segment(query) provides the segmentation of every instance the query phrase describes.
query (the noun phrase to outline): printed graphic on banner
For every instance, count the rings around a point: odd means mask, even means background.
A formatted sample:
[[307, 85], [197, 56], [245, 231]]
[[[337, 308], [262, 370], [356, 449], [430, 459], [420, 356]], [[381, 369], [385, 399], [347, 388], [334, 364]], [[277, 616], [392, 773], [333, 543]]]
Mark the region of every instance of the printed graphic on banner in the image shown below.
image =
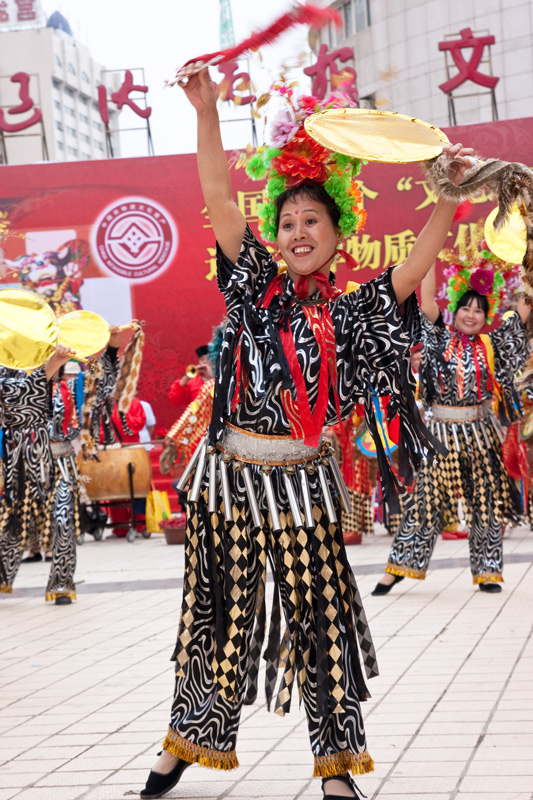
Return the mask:
[[122, 198], [107, 207], [98, 218], [92, 230], [92, 239], [93, 253], [98, 264], [106, 271], [135, 282], [151, 280], [165, 270], [171, 262], [177, 250], [178, 240], [177, 230], [169, 212], [151, 199], [140, 196]]

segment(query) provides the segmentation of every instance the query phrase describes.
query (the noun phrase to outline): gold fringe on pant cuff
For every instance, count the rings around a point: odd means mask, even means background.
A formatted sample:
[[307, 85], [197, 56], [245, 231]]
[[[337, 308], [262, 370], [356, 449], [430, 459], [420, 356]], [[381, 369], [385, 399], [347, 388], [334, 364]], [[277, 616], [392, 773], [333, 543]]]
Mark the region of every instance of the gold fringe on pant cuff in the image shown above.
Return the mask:
[[192, 764], [197, 763], [202, 766], [215, 769], [224, 770], [229, 770], [237, 768], [239, 764], [235, 750], [227, 752], [206, 748], [200, 745], [190, 742], [177, 734], [170, 727], [162, 748], [174, 756]]
[[4, 593], [8, 594], [13, 592], [13, 587], [12, 585], [4, 584], [0, 584], [0, 593]]
[[499, 583], [504, 582], [503, 576], [499, 573], [481, 573], [473, 576], [473, 584], [476, 585], [481, 583], [485, 583], [492, 582]]
[[344, 774], [349, 771], [357, 775], [366, 773], [374, 770], [374, 762], [370, 755], [366, 750], [358, 754], [345, 750], [337, 753], [325, 756], [315, 756], [314, 761], [314, 777], [329, 778]]
[[70, 591], [66, 592], [64, 591], [52, 591], [46, 593], [45, 600], [48, 601], [52, 601], [59, 597], [66, 596], [73, 600], [77, 600], [76, 591]]
[[420, 580], [424, 580], [426, 576], [425, 572], [421, 570], [418, 570], [393, 564], [389, 562], [386, 566], [385, 571], [390, 574], [400, 576], [407, 577]]

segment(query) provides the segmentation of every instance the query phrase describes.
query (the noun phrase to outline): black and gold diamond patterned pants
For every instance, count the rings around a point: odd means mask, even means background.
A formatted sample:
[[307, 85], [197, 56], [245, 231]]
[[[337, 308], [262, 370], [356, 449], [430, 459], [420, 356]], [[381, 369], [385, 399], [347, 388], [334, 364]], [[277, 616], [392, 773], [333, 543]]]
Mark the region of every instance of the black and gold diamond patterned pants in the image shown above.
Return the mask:
[[519, 495], [504, 466], [500, 441], [492, 424], [483, 422], [486, 434], [475, 437], [469, 424], [465, 424], [468, 440], [461, 425], [455, 430], [459, 443], [458, 451], [453, 434], [448, 430], [449, 455], [445, 458], [436, 458], [431, 465], [424, 461], [417, 478], [413, 492], [413, 502], [403, 519], [391, 549], [386, 572], [424, 580], [437, 537], [443, 529], [445, 516], [450, 507], [456, 508], [458, 495], [461, 500], [469, 533], [470, 565], [474, 584], [490, 581], [501, 582], [503, 566], [502, 530], [505, 521], [517, 522], [521, 511]]
[[[274, 573], [273, 605], [264, 658], [267, 701], [275, 700], [275, 711], [283, 716], [290, 708], [292, 683], [296, 683], [307, 714], [311, 746], [315, 759], [315, 775], [326, 777], [351, 770], [360, 773], [372, 770], [373, 762], [367, 750], [360, 701], [368, 697], [357, 649], [358, 640], [368, 677], [377, 674], [375, 655], [355, 581], [346, 559], [340, 526], [328, 524], [325, 509], [314, 505], [315, 531], [294, 530], [291, 514], [281, 512], [282, 531], [274, 533], [267, 527], [254, 531], [248, 523], [244, 505], [233, 506], [233, 524], [225, 524], [222, 514], [207, 514], [205, 496], [197, 504], [189, 503], [183, 602], [176, 651], [176, 683], [169, 730], [163, 747], [177, 757], [211, 767], [228, 770], [238, 766], [236, 743], [242, 705], [256, 697], [260, 658], [266, 626], [265, 595], [265, 573], [268, 560]], [[280, 608], [286, 623], [282, 632]], [[274, 690], [280, 672], [278, 692]]]
[[21, 525], [21, 513], [18, 505], [3, 508], [2, 529], [0, 537], [0, 560], [4, 572], [0, 591], [7, 593], [12, 592], [12, 586], [18, 572], [25, 546], [36, 552], [49, 546], [46, 540], [51, 538], [52, 548], [52, 559], [45, 597], [50, 601], [62, 595], [68, 595], [72, 600], [76, 598], [74, 575], [76, 564], [76, 541], [80, 531], [79, 524], [79, 506], [78, 493], [72, 481], [67, 484], [56, 466], [54, 486], [50, 489], [50, 502], [42, 509], [35, 508], [28, 527], [27, 541], [23, 541]]

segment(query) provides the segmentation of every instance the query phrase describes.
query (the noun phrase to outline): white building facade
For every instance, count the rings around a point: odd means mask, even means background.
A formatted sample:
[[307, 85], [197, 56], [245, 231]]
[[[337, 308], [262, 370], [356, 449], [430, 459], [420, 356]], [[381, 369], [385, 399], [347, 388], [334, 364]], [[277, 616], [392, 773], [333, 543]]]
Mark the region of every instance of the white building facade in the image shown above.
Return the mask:
[[[30, 76], [28, 93], [36, 108], [42, 112], [42, 122], [15, 133], [3, 131], [3, 146], [0, 150], [0, 162], [12, 164], [32, 163], [45, 160], [62, 161], [101, 159], [107, 157], [106, 131], [98, 106], [98, 86], [106, 81], [105, 68], [93, 59], [87, 47], [76, 43], [66, 19], [56, 11], [47, 21], [43, 19], [40, 3], [32, 2], [26, 5], [35, 7], [35, 18], [20, 23], [15, 15], [20, 4], [11, 12], [8, 0], [4, 0], [4, 19], [1, 15], [2, 4], [0, 0], [0, 107], [5, 127], [28, 120], [33, 113], [33, 109], [15, 115], [8, 112], [21, 104], [20, 83], [11, 79], [20, 72]], [[115, 128], [116, 109], [111, 104], [108, 108], [111, 129]], [[118, 156], [118, 138], [112, 137], [113, 154]], [[110, 86], [107, 94], [116, 89]], [[2, 123], [0, 119], [0, 137]]]
[[[494, 36], [495, 42], [490, 48], [484, 47], [478, 72], [500, 78], [491, 95], [491, 90], [470, 81], [453, 90], [456, 125], [491, 121], [496, 118], [503, 120], [533, 116], [533, 0], [336, 0], [331, 6], [340, 12], [343, 22], [342, 30], [338, 30], [331, 26], [322, 32], [322, 42], [329, 45], [330, 50], [346, 45], [354, 48], [358, 88], [362, 106], [391, 110], [421, 118], [439, 126], [453, 125], [448, 95], [438, 87], [459, 72], [451, 56], [447, 54], [450, 70], [446, 69], [445, 52], [439, 50], [439, 42], [460, 39], [460, 31], [470, 28], [475, 37]], [[460, 52], [467, 63], [472, 56], [472, 49], [465, 49]]]

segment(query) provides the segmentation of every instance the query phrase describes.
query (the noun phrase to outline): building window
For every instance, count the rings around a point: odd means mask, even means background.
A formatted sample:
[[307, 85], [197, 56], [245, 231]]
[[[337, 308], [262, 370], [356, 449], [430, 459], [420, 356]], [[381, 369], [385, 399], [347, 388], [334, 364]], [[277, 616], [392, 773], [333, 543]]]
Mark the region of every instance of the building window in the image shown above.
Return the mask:
[[80, 102], [84, 105], [87, 106], [89, 102], [88, 98], [86, 96], [82, 95], [80, 95], [79, 98]]
[[90, 154], [86, 153], [82, 153], [82, 158], [86, 160], [91, 160], [91, 158]]
[[61, 121], [56, 120], [55, 125], [58, 131], [63, 131], [63, 125]]
[[54, 100], [54, 107], [58, 110], [62, 109], [61, 108], [61, 104], [59, 100]]
[[80, 138], [83, 142], [88, 143], [90, 142], [90, 137], [85, 134], [81, 133], [80, 136]]
[[358, 32], [371, 25], [369, 0], [354, 0], [355, 10], [355, 30]]
[[64, 148], [64, 143], [61, 141], [57, 141], [57, 147], [59, 150], [63, 150]]
[[81, 114], [79, 116], [80, 121], [88, 125], [89, 125], [89, 118], [87, 115]]
[[347, 38], [352, 36], [353, 32], [352, 15], [352, 1], [344, 3], [341, 7], [341, 13], [343, 25], [344, 36]]
[[82, 73], [82, 80], [86, 83], [90, 83], [90, 80], [88, 75], [84, 70]]
[[67, 126], [66, 129], [68, 135], [75, 137], [76, 135], [76, 131], [74, 128]]
[[102, 130], [102, 125], [100, 122], [94, 121], [93, 122], [93, 126], [98, 130]]
[[62, 67], [62, 63], [60, 58], [56, 53], [55, 55], [55, 59], [57, 66]]
[[102, 143], [100, 142], [96, 142], [95, 145], [96, 148], [103, 152], [104, 148]]
[[78, 151], [77, 149], [70, 146], [67, 146], [67, 150], [68, 154], [78, 157]]
[[68, 87], [65, 87], [65, 91], [67, 95], [73, 98], [75, 93], [74, 94], [74, 90]]
[[53, 82], [53, 88], [59, 91], [61, 87], [61, 83], [57, 80], [54, 78], [52, 82]]
[[376, 98], [375, 94], [370, 94], [359, 98], [359, 107], [366, 109], [377, 109], [376, 102]]
[[68, 70], [70, 74], [75, 75], [76, 75], [76, 71], [73, 65], [69, 61], [68, 66]]
[[73, 108], [66, 106], [65, 105], [65, 110], [66, 114], [72, 117], [76, 116], [75, 115], [75, 112]]

